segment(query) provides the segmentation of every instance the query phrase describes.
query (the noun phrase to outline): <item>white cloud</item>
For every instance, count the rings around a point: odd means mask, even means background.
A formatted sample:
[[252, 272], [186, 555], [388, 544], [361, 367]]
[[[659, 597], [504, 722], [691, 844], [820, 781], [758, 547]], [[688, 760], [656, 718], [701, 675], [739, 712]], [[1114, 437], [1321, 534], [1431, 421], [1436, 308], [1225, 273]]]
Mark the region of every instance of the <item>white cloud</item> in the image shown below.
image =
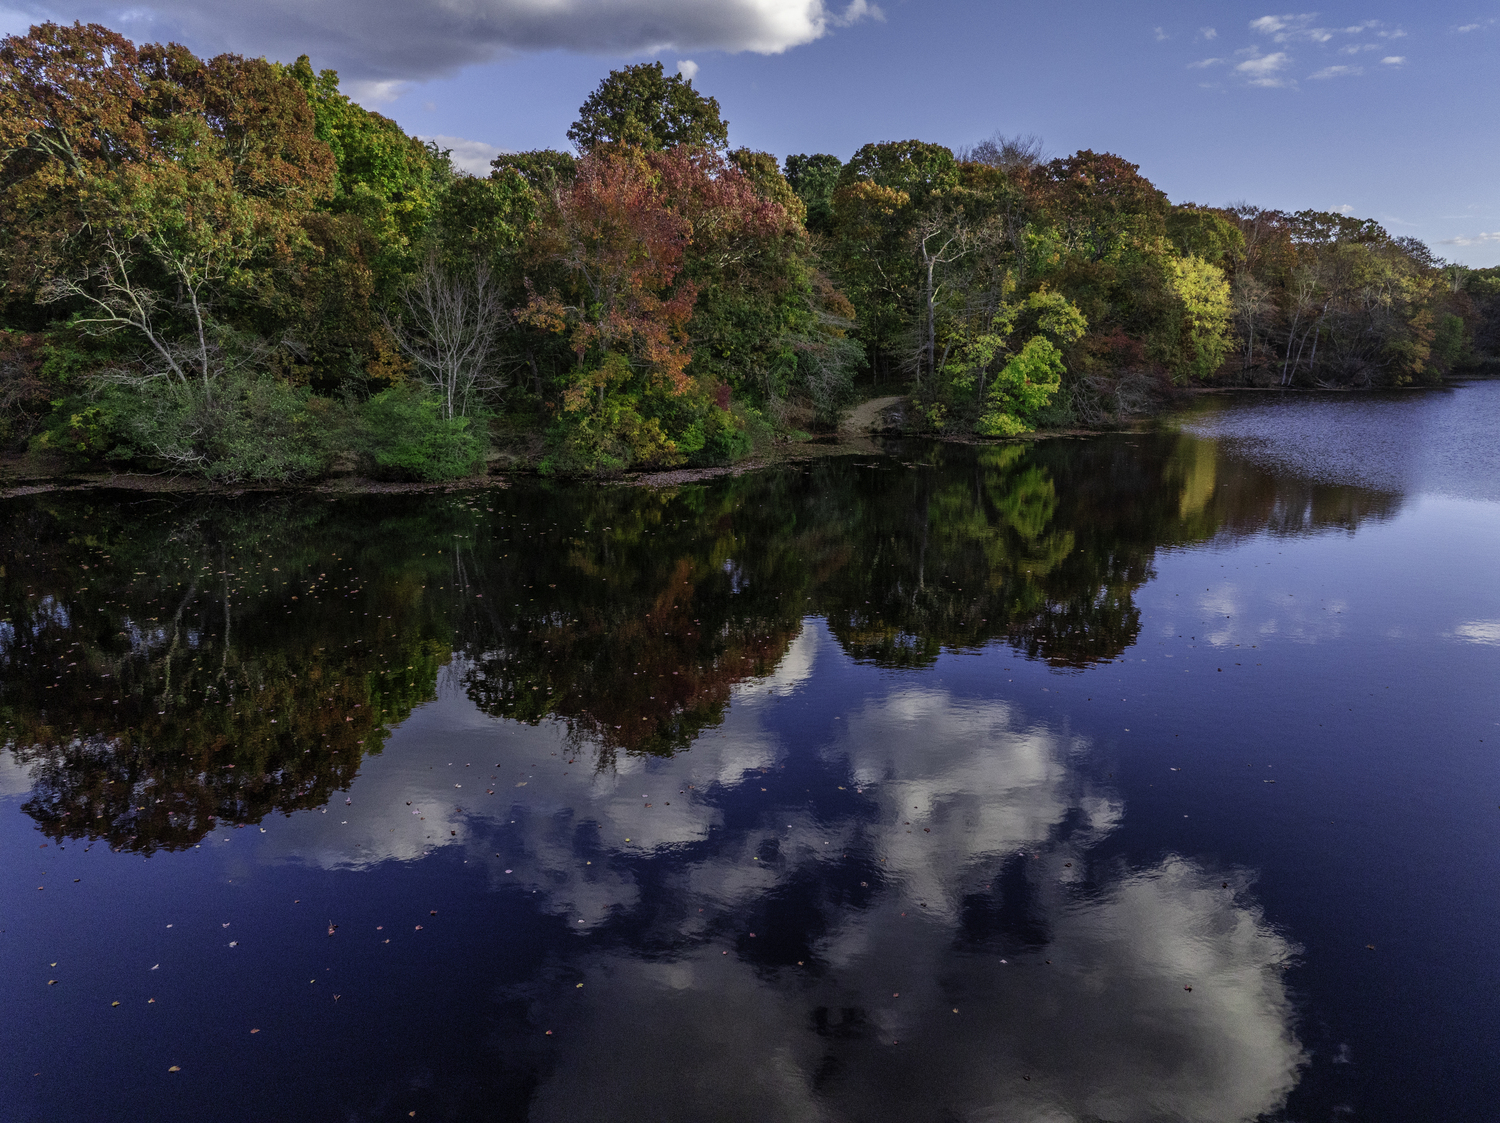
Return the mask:
[[1403, 65], [1406, 61], [1406, 56], [1388, 56], [1381, 59], [1382, 64], [1396, 66]]
[[1482, 28], [1485, 25], [1481, 23], [1472, 23], [1460, 26], [1455, 29], [1458, 34], [1465, 34]]
[[677, 73], [682, 76], [685, 80], [690, 81], [695, 78], [700, 69], [699, 64], [692, 60], [679, 60], [677, 63]]
[[378, 81], [354, 79], [341, 83], [342, 91], [350, 96], [356, 102], [368, 108], [391, 103], [400, 97], [409, 86], [408, 82], [401, 80], [390, 80]]
[[1253, 30], [1265, 34], [1272, 34], [1277, 32], [1287, 25], [1285, 21], [1293, 17], [1285, 17], [1263, 16], [1251, 21], [1249, 27]]
[[490, 174], [490, 161], [507, 150], [487, 143], [454, 136], [434, 135], [419, 137], [423, 140], [435, 142], [440, 148], [450, 150], [453, 166], [473, 175], [484, 177]]
[[1167, 40], [1169, 37], [1164, 31], [1162, 27], [1159, 26], [1154, 28], [1154, 34], [1155, 38], [1158, 42]]
[[876, 4], [870, 3], [866, 0], [852, 0], [841, 14], [829, 16], [829, 20], [836, 26], [848, 26], [867, 18], [871, 19], [877, 22], [885, 22], [885, 16], [883, 10]]
[[1213, 40], [1217, 38], [1218, 34], [1217, 30], [1212, 27], [1199, 28], [1199, 36], [1205, 40]]
[[1347, 216], [1353, 214], [1355, 208], [1351, 205], [1347, 203], [1334, 208], [1335, 212]]
[[1441, 240], [1438, 244], [1446, 245], [1469, 246], [1500, 242], [1500, 231], [1484, 232], [1472, 235], [1460, 235], [1453, 238]]
[[1227, 60], [1215, 57], [1196, 61], [1188, 64], [1188, 68], [1193, 69], [1203, 69], [1218, 65], [1224, 64]]
[[1290, 15], [1280, 16], [1265, 16], [1251, 21], [1249, 25], [1252, 30], [1271, 37], [1277, 43], [1287, 43], [1300, 41], [1321, 43], [1330, 40], [1336, 32], [1313, 25], [1314, 14]]
[[1363, 67], [1343, 65], [1332, 65], [1324, 68], [1310, 75], [1311, 79], [1327, 79], [1359, 75], [1363, 73]]
[[1284, 52], [1277, 52], [1269, 55], [1247, 59], [1235, 65], [1235, 72], [1245, 78], [1251, 85], [1274, 87], [1288, 85], [1287, 80], [1276, 76], [1290, 64], [1290, 57]]
[[[110, 0], [78, 0], [69, 7], [69, 17], [104, 22], [139, 40], [176, 39], [205, 54], [228, 50], [289, 60], [306, 51], [317, 66], [332, 66], [351, 77], [379, 83], [436, 77], [505, 53], [560, 49], [614, 55], [696, 50], [775, 54], [818, 40], [835, 28], [884, 17], [878, 6], [866, 0], [713, 0], [270, 0], [234, 5], [206, 4], [199, 0], [155, 0], [123, 11]], [[23, 0], [15, 6], [28, 17], [50, 18], [50, 5], [41, 0]]]

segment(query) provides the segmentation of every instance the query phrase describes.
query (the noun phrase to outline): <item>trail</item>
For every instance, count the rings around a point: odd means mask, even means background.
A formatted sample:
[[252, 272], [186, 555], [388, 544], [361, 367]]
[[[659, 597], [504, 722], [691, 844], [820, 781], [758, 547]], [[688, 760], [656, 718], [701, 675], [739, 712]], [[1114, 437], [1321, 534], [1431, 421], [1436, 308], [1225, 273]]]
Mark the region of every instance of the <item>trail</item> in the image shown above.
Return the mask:
[[902, 400], [901, 394], [867, 400], [854, 407], [841, 421], [839, 430], [851, 432], [868, 432], [876, 426], [880, 415], [884, 410]]

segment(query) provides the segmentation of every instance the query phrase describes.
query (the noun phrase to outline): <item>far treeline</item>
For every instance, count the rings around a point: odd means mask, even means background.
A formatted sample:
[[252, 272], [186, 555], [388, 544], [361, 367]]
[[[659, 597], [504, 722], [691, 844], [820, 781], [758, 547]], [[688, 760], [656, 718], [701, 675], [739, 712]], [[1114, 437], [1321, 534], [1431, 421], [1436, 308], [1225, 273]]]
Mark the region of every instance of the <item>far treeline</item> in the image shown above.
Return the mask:
[[494, 456], [559, 474], [734, 462], [777, 440], [829, 425], [858, 397], [902, 393], [913, 430], [1006, 437], [1042, 428], [1112, 424], [1152, 409], [1183, 384], [1388, 388], [1439, 382], [1454, 370], [1500, 363], [1500, 269], [1470, 270], [1438, 260], [1423, 243], [1341, 214], [1173, 204], [1122, 157], [1085, 151], [1048, 161], [1038, 140], [997, 138], [960, 151], [916, 140], [864, 145], [850, 159], [733, 149], [717, 103], [656, 63], [613, 71], [585, 101], [567, 137], [575, 148], [500, 155], [485, 179], [455, 170], [449, 154], [342, 95], [335, 72], [226, 54], [203, 61], [178, 44], [138, 46], [100, 25], [44, 24], [0, 42], [0, 443], [85, 465], [185, 471], [224, 481], [300, 481], [338, 470], [425, 481], [472, 475]]

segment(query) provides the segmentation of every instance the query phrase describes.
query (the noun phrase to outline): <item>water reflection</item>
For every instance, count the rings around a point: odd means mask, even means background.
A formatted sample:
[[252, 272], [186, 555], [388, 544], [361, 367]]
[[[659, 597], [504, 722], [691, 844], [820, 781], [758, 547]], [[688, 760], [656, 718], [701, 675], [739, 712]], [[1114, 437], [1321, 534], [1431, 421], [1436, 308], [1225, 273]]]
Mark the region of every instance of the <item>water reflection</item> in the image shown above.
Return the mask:
[[[1107, 440], [982, 447], [892, 445], [892, 457], [837, 459], [674, 490], [522, 484], [500, 491], [328, 501], [263, 497], [181, 502], [55, 496], [8, 501], [0, 538], [0, 720], [8, 752], [0, 781], [51, 841], [97, 840], [168, 863], [216, 829], [286, 816], [256, 852], [269, 868], [342, 872], [372, 887], [446, 861], [545, 928], [535, 960], [502, 981], [464, 982], [465, 1030], [485, 1055], [464, 1071], [474, 1117], [486, 1106], [540, 1119], [1250, 1119], [1282, 1109], [1305, 1061], [1283, 972], [1298, 950], [1261, 915], [1248, 872], [1162, 847], [1128, 859], [1110, 847], [1126, 828], [1121, 792], [1088, 763], [1098, 748], [1057, 717], [1029, 712], [995, 681], [960, 690], [934, 671], [944, 653], [984, 652], [995, 666], [1026, 657], [1068, 673], [1114, 661], [1142, 635], [1137, 596], [1164, 550], [1256, 534], [1343, 532], [1396, 511], [1399, 495], [1263, 473], [1193, 434], [1144, 434]], [[1244, 605], [1184, 600], [1207, 643], [1237, 638]], [[1278, 628], [1338, 628], [1327, 603], [1316, 619], [1278, 605]], [[372, 989], [417, 1002], [401, 974], [372, 963]], [[1462, 623], [1454, 638], [1491, 643], [1488, 619]], [[342, 1091], [350, 1119], [389, 1113]]]
[[9, 501], [1, 541], [4, 620], [0, 627], [0, 714], [7, 742], [32, 778], [27, 810], [54, 839], [89, 838], [144, 852], [193, 846], [220, 821], [243, 825], [328, 802], [434, 687], [444, 665], [484, 713], [524, 723], [561, 720], [589, 768], [617, 768], [623, 754], [671, 755], [720, 725], [735, 688], [783, 665], [806, 616], [826, 619], [830, 638], [853, 659], [895, 669], [929, 666], [943, 650], [973, 650], [997, 641], [1062, 668], [1113, 660], [1139, 636], [1135, 597], [1159, 549], [1229, 535], [1345, 529], [1395, 510], [1396, 496], [1225, 467], [1223, 448], [1193, 435], [1143, 435], [1129, 439], [981, 447], [893, 446], [894, 460], [841, 459], [672, 491], [560, 486], [438, 497], [394, 497], [334, 503], [289, 499], [175, 503], [53, 497]]
[[446, 555], [412, 556], [408, 547], [448, 521], [445, 512], [403, 519], [400, 539], [385, 539], [378, 524], [361, 530], [288, 500], [251, 505], [193, 504], [184, 510], [158, 504], [92, 502], [13, 504], [3, 532], [5, 633], [0, 639], [4, 733], [32, 783], [26, 809], [54, 839], [83, 837], [145, 852], [193, 846], [219, 822], [255, 823], [267, 814], [321, 806], [355, 777], [363, 755], [379, 751], [387, 726], [405, 718], [415, 702], [431, 697], [437, 669], [448, 660], [450, 636], [426, 607], [423, 588], [450, 567]]
[[[970, 698], [917, 682], [858, 697], [812, 726], [799, 714], [849, 662], [821, 621], [806, 622], [775, 674], [734, 688], [722, 723], [684, 754], [616, 756], [614, 769], [582, 768], [565, 722], [496, 727], [456, 693], [414, 717], [390, 746], [405, 763], [358, 794], [381, 809], [348, 827], [309, 818], [286, 856], [343, 863], [376, 857], [355, 847], [388, 839], [392, 858], [448, 837], [500, 887], [560, 921], [545, 969], [501, 994], [496, 1054], [528, 1069], [532, 1120], [633, 1119], [1252, 1119], [1283, 1105], [1304, 1059], [1282, 973], [1296, 951], [1259, 913], [1247, 875], [1172, 854], [1142, 869], [1097, 856], [1124, 813], [1118, 794], [1081, 767], [1091, 746], [1002, 701]], [[550, 1033], [544, 1057], [533, 1043]]]

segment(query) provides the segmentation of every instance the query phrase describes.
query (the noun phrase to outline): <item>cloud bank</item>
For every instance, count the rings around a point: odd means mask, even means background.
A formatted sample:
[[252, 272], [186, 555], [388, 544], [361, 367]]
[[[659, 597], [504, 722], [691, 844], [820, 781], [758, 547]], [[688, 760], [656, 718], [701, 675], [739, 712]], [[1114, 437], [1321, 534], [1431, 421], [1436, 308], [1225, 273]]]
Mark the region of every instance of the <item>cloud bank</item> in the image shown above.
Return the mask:
[[200, 52], [230, 51], [286, 59], [308, 52], [318, 67], [331, 66], [364, 81], [418, 80], [441, 76], [506, 53], [561, 50], [622, 56], [674, 49], [777, 54], [824, 37], [832, 28], [884, 17], [877, 5], [864, 0], [837, 7], [823, 0], [464, 0], [265, 0], [252, 4], [233, 4], [215, 0], [162, 0], [126, 9], [96, 0], [70, 4], [64, 16], [47, 3], [21, 3], [14, 7], [32, 17], [103, 22], [140, 40], [179, 39]]

